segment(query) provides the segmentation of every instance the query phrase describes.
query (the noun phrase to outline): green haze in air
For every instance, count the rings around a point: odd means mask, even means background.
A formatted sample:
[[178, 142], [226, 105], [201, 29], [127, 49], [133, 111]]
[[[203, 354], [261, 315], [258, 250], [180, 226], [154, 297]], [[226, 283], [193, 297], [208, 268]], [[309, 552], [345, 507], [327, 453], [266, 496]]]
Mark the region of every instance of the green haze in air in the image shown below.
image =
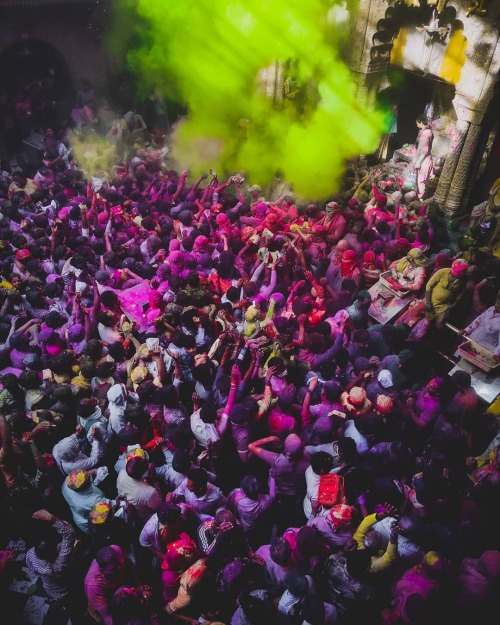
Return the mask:
[[[182, 101], [188, 107], [188, 115], [177, 125], [172, 142], [174, 159], [197, 175], [211, 167], [219, 172], [243, 172], [249, 182], [266, 185], [278, 170], [292, 183], [297, 194], [305, 198], [326, 198], [335, 191], [344, 169], [344, 160], [361, 153], [369, 153], [376, 149], [383, 126], [383, 115], [370, 110], [357, 99], [349, 71], [338, 55], [340, 46], [345, 45], [347, 24], [336, 26], [327, 20], [328, 5], [333, 3], [323, 0], [120, 0], [116, 6], [117, 12], [112, 40], [115, 50], [128, 46], [127, 57], [144, 93], [157, 90], [167, 97]], [[276, 72], [277, 60], [281, 62], [281, 74]], [[280, 97], [286, 91], [291, 97]]]

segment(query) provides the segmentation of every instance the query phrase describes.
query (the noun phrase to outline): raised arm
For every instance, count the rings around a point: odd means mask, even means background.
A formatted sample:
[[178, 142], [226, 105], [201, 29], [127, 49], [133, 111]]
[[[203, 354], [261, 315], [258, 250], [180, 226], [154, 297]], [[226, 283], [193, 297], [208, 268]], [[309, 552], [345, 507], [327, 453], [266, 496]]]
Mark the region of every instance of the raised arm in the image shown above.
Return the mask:
[[187, 199], [194, 200], [196, 192], [198, 188], [202, 181], [203, 180], [205, 180], [208, 176], [208, 174], [204, 173], [195, 182], [191, 187], [188, 192], [187, 197]]
[[179, 196], [185, 185], [187, 177], [187, 170], [184, 170], [179, 178], [178, 184], [177, 188], [172, 197], [172, 202], [176, 202], [177, 201]]

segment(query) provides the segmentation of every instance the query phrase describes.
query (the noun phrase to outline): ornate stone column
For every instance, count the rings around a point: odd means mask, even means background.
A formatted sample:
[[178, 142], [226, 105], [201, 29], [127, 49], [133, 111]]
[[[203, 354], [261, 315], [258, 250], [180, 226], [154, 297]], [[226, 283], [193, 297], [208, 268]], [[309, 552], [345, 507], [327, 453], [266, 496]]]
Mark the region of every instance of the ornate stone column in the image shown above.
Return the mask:
[[444, 206], [448, 196], [450, 188], [460, 157], [467, 133], [469, 129], [469, 122], [462, 120], [457, 120], [455, 127], [455, 133], [450, 146], [449, 152], [446, 158], [435, 194], [435, 199], [440, 205]]
[[446, 211], [453, 214], [459, 211], [463, 206], [467, 190], [471, 183], [471, 176], [473, 172], [473, 167], [477, 157], [476, 152], [481, 132], [481, 126], [477, 124], [470, 124], [460, 157], [450, 187], [449, 193], [444, 205]]
[[469, 184], [475, 159], [484, 111], [484, 106], [478, 102], [474, 103], [472, 107], [469, 101], [458, 92], [454, 99], [454, 106], [458, 117], [455, 128], [455, 135], [450, 146], [450, 151], [445, 162], [436, 191], [435, 198], [450, 216], [455, 213], [462, 207], [464, 195]]

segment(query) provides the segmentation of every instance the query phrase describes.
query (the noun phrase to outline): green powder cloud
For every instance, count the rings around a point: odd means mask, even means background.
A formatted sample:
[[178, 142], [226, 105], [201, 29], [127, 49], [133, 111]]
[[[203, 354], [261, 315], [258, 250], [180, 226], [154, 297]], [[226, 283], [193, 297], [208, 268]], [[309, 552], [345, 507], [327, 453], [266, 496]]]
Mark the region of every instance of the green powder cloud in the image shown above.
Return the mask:
[[173, 157], [196, 174], [211, 167], [220, 172], [242, 171], [252, 183], [267, 184], [278, 169], [293, 184], [297, 194], [305, 198], [325, 198], [334, 191], [342, 174], [344, 161], [355, 154], [372, 152], [377, 146], [383, 127], [383, 116], [366, 108], [356, 99], [350, 73], [338, 56], [338, 50], [345, 37], [346, 25], [335, 37], [335, 28], [326, 20], [329, 0], [120, 0], [121, 25], [134, 16], [134, 39], [128, 54], [128, 60], [145, 89], [157, 89], [168, 97], [173, 95], [187, 104], [189, 113], [176, 130], [173, 141]]

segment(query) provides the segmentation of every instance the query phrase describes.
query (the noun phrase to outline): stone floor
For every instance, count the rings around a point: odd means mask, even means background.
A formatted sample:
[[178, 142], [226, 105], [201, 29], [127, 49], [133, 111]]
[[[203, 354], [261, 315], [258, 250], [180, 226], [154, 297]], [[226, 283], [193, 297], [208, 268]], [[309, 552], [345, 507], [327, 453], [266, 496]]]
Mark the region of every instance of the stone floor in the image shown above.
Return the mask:
[[53, 603], [45, 593], [39, 579], [26, 567], [25, 560], [26, 547], [23, 541], [10, 541], [6, 548], [18, 551], [16, 558], [9, 568], [10, 583], [6, 592], [0, 600], [3, 615], [9, 614], [9, 622], [19, 625], [72, 625], [63, 609]]

